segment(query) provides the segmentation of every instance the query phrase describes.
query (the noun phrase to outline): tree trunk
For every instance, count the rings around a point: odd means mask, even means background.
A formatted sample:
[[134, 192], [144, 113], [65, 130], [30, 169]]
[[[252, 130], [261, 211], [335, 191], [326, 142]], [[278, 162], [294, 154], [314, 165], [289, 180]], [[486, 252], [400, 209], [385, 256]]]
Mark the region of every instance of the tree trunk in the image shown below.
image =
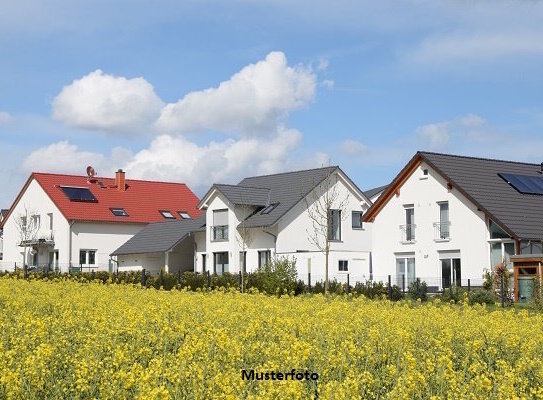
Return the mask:
[[325, 249], [325, 295], [327, 295], [328, 294], [329, 286], [328, 269], [329, 271], [329, 245], [327, 241]]

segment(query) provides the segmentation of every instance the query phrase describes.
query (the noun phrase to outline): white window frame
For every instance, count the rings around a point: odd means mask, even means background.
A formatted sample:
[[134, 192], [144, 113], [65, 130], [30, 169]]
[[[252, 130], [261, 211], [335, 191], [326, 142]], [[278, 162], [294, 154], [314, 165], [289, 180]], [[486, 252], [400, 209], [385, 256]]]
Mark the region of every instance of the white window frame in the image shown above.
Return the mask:
[[[348, 260], [347, 260], [341, 259], [343, 260], [338, 260], [338, 272], [343, 273], [348, 273], [349, 271]], [[342, 268], [342, 263], [344, 267], [344, 269], [342, 269]]]

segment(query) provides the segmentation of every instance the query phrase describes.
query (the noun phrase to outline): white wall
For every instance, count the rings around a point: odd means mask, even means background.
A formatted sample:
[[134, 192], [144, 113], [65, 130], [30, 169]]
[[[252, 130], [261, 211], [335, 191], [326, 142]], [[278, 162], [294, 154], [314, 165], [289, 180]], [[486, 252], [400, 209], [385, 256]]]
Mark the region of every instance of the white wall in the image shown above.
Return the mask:
[[[41, 187], [37, 181], [33, 179], [10, 215], [4, 226], [4, 256], [0, 264], [0, 269], [13, 269], [14, 265], [22, 266], [23, 262], [22, 252], [23, 248], [18, 246], [21, 240], [15, 221], [24, 213], [24, 208], [33, 211], [40, 216], [41, 229], [38, 235], [49, 232], [49, 222], [48, 213], [53, 213], [53, 224], [54, 246], [43, 246], [38, 248], [38, 265], [46, 265], [49, 261], [49, 253], [58, 249], [59, 257], [59, 266], [61, 271], [67, 272], [71, 261], [73, 266], [79, 266], [79, 249], [96, 250], [95, 270], [108, 270], [109, 254], [115, 250], [143, 228], [145, 224], [86, 223], [76, 222], [71, 226], [54, 203]], [[30, 264], [31, 257], [29, 255], [26, 263]]]
[[[415, 269], [417, 277], [427, 281], [428, 285], [439, 285], [441, 281], [441, 265], [439, 258], [439, 251], [460, 251], [463, 285], [468, 278], [480, 283], [483, 270], [489, 267], [489, 258], [488, 231], [484, 214], [455, 189], [448, 190], [446, 181], [428, 166], [422, 163], [401, 187], [399, 196], [394, 195], [378, 213], [372, 227], [373, 241], [373, 265], [374, 275], [377, 280], [386, 280], [387, 275], [396, 275], [396, 255], [405, 254], [413, 254], [415, 258]], [[434, 223], [439, 221], [439, 207], [437, 202], [449, 201], [450, 241], [436, 241]], [[415, 242], [407, 244], [401, 243], [400, 226], [406, 223], [404, 204], [414, 204], [415, 234]], [[423, 173], [424, 168], [430, 172], [425, 179]]]
[[53, 222], [54, 246], [40, 248], [38, 255], [38, 263], [48, 263], [49, 251], [59, 250], [59, 264], [67, 266], [69, 261], [68, 246], [68, 223], [60, 211], [41, 187], [35, 179], [32, 179], [22, 196], [5, 223], [3, 237], [4, 242], [3, 249], [3, 259], [0, 263], [0, 269], [5, 269], [12, 270], [15, 264], [19, 266], [23, 266], [23, 247], [18, 246], [21, 240], [16, 221], [25, 213], [25, 205], [28, 210], [40, 215], [41, 227], [41, 233], [48, 231], [48, 222], [47, 213], [53, 213]]
[[[371, 224], [363, 224], [363, 229], [352, 229], [352, 211], [366, 211], [370, 205], [359, 197], [359, 196], [347, 182], [340, 178], [336, 184], [339, 202], [347, 198], [345, 209], [346, 212], [342, 213], [341, 232], [341, 242], [330, 242], [329, 267], [329, 278], [345, 282], [347, 273], [338, 271], [339, 260], [348, 260], [348, 272], [352, 283], [357, 280], [364, 281], [369, 278], [371, 242], [372, 238], [371, 231]], [[278, 226], [277, 254], [296, 258], [299, 278], [307, 282], [308, 268], [308, 259], [311, 259], [311, 267], [312, 283], [325, 279], [325, 256], [309, 239], [309, 235], [314, 232], [305, 202], [300, 202], [279, 221]]]
[[96, 223], [84, 222], [75, 222], [72, 226], [71, 230], [72, 234], [72, 264], [79, 267], [79, 254], [80, 250], [96, 250], [96, 266], [86, 265], [96, 270], [108, 271], [110, 254], [131, 238], [143, 228], [146, 224], [129, 224], [125, 223], [121, 224], [97, 222]]
[[165, 263], [165, 255], [164, 251], [159, 253], [150, 253], [126, 255], [121, 255], [117, 256], [119, 271], [140, 271], [143, 267], [148, 272], [152, 274], [159, 274], [160, 270], [164, 267]]

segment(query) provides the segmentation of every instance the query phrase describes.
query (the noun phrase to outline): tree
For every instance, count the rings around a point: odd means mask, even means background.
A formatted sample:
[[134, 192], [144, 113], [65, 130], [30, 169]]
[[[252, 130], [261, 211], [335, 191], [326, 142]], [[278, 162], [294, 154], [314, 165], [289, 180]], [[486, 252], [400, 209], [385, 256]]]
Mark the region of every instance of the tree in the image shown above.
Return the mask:
[[342, 196], [338, 186], [338, 179], [337, 168], [328, 165], [324, 179], [319, 183], [314, 185], [310, 193], [304, 197], [304, 200], [308, 215], [312, 225], [311, 229], [307, 229], [308, 237], [309, 242], [316, 246], [325, 256], [325, 294], [328, 294], [329, 282], [329, 259], [330, 245], [331, 241], [337, 240], [334, 235], [340, 229], [341, 221], [346, 219], [347, 215], [347, 207], [349, 199], [349, 194]]
[[252, 243], [253, 239], [253, 233], [251, 228], [247, 226], [247, 219], [255, 212], [255, 207], [250, 205], [242, 198], [241, 204], [235, 206], [236, 215], [240, 221], [237, 227], [237, 231], [236, 240], [240, 248], [243, 255], [243, 265], [240, 265], [241, 277], [241, 292], [244, 292], [245, 279], [246, 255], [246, 250], [248, 246]]
[[18, 232], [20, 241], [19, 247], [20, 246], [24, 247], [23, 258], [23, 266], [27, 266], [27, 249], [29, 242], [36, 239], [39, 229], [39, 218], [37, 218], [37, 214], [35, 211], [28, 209], [26, 205], [24, 205], [24, 211], [19, 214], [15, 221], [16, 228]]

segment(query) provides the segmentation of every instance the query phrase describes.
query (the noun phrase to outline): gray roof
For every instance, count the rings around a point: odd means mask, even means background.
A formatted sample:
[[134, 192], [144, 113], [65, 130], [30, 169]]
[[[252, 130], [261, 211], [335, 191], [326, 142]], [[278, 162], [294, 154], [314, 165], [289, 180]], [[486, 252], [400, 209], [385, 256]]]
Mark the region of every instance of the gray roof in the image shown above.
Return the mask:
[[523, 194], [519, 192], [498, 175], [498, 173], [510, 173], [543, 177], [539, 172], [541, 168], [540, 164], [535, 164], [470, 157], [424, 152], [420, 152], [422, 159], [444, 176], [449, 182], [488, 215], [495, 222], [515, 238], [520, 239], [543, 240], [543, 196], [539, 195]]
[[389, 185], [384, 185], [382, 186], [381, 186], [364, 191], [365, 196], [369, 198], [370, 198], [384, 191], [388, 186]]
[[[221, 192], [232, 204], [241, 205], [264, 206], [268, 203], [270, 196], [270, 189], [261, 187], [253, 187], [238, 185], [214, 184], [208, 192], [209, 193], [215, 189]], [[205, 197], [207, 197], [207, 193]]]
[[338, 166], [330, 166], [314, 169], [306, 170], [252, 177], [243, 179], [239, 184], [241, 186], [259, 187], [269, 189], [269, 204], [277, 203], [277, 206], [268, 214], [255, 213], [248, 218], [245, 222], [245, 227], [261, 227], [273, 225], [308, 194], [328, 176], [333, 172], [337, 171], [341, 172], [352, 185], [356, 189], [362, 194], [362, 192], [341, 170]]
[[184, 239], [189, 236], [192, 232], [197, 231], [203, 226], [205, 226], [205, 214], [194, 220], [181, 220], [152, 223], [148, 225], [116, 250], [110, 255], [118, 255], [135, 254], [159, 252], [164, 252], [169, 250]]

